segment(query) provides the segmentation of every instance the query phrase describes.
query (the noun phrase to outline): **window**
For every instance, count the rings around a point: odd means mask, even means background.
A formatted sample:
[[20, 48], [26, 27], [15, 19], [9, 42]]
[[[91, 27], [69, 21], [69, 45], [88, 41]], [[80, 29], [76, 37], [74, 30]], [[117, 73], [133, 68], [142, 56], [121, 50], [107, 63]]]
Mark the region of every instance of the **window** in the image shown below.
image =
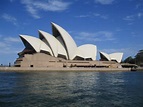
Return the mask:
[[30, 67], [33, 67], [33, 65], [30, 65]]

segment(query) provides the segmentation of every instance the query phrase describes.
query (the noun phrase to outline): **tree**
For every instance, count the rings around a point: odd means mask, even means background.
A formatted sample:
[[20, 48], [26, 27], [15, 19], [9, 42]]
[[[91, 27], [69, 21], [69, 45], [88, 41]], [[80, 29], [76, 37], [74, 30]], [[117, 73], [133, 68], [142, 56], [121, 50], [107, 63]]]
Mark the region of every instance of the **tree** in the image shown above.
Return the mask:
[[138, 50], [140, 51], [136, 54], [135, 58], [137, 66], [138, 65], [139, 65], [143, 64], [143, 50]]
[[126, 58], [123, 62], [125, 63], [136, 64], [140, 66], [143, 66], [143, 50], [139, 50], [137, 54], [136, 53], [135, 58], [133, 58], [130, 56]]
[[124, 64], [125, 63], [135, 64], [135, 59], [130, 56], [128, 57], [124, 60]]

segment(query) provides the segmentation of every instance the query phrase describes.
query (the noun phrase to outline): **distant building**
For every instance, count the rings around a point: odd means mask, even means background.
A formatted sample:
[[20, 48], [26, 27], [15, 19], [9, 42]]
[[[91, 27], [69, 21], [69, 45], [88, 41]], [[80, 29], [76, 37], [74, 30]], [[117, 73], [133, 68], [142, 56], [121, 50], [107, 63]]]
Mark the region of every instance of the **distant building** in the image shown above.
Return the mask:
[[[96, 61], [97, 52], [97, 48], [96, 45], [90, 44], [81, 45], [78, 48], [75, 42], [68, 32], [58, 25], [54, 23], [50, 23], [52, 24], [52, 31], [53, 35], [50, 34], [41, 30], [39, 30], [39, 38], [34, 37], [32, 36], [24, 35], [20, 35], [20, 37], [22, 41], [25, 46], [25, 48], [22, 52], [18, 53], [19, 57], [20, 58], [17, 58], [15, 62], [15, 66], [20, 67], [102, 67], [118, 67], [120, 62], [120, 59], [116, 58], [115, 59], [118, 63], [112, 61], [114, 57], [110, 57], [115, 55], [112, 55], [110, 56], [108, 61]], [[102, 53], [104, 57], [108, 59], [107, 55], [106, 55]]]

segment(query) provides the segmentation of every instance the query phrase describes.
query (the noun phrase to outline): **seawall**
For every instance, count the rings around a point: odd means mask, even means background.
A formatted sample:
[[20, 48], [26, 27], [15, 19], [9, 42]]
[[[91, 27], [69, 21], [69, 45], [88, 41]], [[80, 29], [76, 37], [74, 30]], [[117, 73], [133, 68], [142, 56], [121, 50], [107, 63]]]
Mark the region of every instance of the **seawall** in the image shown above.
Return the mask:
[[50, 68], [36, 67], [0, 67], [0, 71], [5, 71], [9, 72], [7, 71], [11, 72], [9, 71], [20, 72], [25, 72], [36, 71], [40, 71], [38, 72], [43, 71], [131, 71], [131, 69], [129, 68]]

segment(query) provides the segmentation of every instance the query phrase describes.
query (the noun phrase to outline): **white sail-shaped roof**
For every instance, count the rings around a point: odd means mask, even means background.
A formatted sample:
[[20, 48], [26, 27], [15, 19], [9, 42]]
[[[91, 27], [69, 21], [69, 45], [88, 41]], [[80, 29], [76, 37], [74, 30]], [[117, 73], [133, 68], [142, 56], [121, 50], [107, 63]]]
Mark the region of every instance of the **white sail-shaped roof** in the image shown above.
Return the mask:
[[112, 60], [116, 60], [119, 64], [121, 62], [123, 55], [123, 53], [111, 53], [113, 54], [109, 54], [109, 55], [111, 59]]
[[[39, 39], [35, 37], [24, 35], [20, 35], [20, 37], [23, 41], [23, 39], [31, 45], [36, 52], [40, 52], [41, 50], [49, 52], [53, 57], [53, 55], [51, 49], [47, 46], [49, 45], [47, 45], [42, 41]], [[24, 44], [25, 44], [25, 43], [24, 42]]]
[[67, 59], [67, 55], [66, 51], [59, 41], [53, 36], [50, 34], [41, 30], [39, 30], [39, 34], [40, 32], [39, 37], [42, 41], [46, 42], [47, 45], [51, 48], [52, 52], [55, 57], [58, 57], [59, 54], [65, 56]]
[[109, 54], [102, 52], [99, 53], [102, 54], [109, 62], [111, 59], [110, 57]]
[[82, 58], [85, 59], [89, 59], [96, 60], [97, 51], [97, 47], [95, 45], [89, 44], [84, 44], [86, 45], [82, 45], [78, 47], [76, 52], [74, 58], [77, 56]]
[[73, 51], [77, 49], [77, 46], [75, 42], [71, 36], [70, 36], [68, 32], [63, 29], [63, 28], [58, 25], [54, 23], [52, 23], [53, 35], [54, 36], [56, 37], [65, 48], [67, 52], [68, 58], [68, 59], [72, 60], [75, 54], [75, 51]]
[[119, 52], [115, 53], [109, 54], [102, 52], [99, 53], [101, 54], [109, 61], [115, 60], [116, 61], [119, 63], [121, 62], [123, 55], [124, 54]]
[[[77, 47], [76, 43], [75, 42], [71, 36], [70, 36], [68, 32], [63, 29], [63, 28], [58, 25], [54, 23], [52, 23], [52, 27], [53, 35], [50, 34], [46, 32], [39, 30], [39, 38], [34, 37], [25, 35], [20, 35], [21, 38], [26, 48], [29, 49], [35, 50], [35, 52], [45, 52], [46, 50], [46, 54], [48, 52], [51, 56], [58, 57], [70, 60], [89, 60], [96, 60], [97, 51], [97, 47], [94, 45], [88, 44]], [[107, 58], [109, 55], [106, 55], [103, 53]], [[114, 56], [115, 55], [110, 55], [112, 56]], [[108, 58], [110, 61], [111, 59]]]

